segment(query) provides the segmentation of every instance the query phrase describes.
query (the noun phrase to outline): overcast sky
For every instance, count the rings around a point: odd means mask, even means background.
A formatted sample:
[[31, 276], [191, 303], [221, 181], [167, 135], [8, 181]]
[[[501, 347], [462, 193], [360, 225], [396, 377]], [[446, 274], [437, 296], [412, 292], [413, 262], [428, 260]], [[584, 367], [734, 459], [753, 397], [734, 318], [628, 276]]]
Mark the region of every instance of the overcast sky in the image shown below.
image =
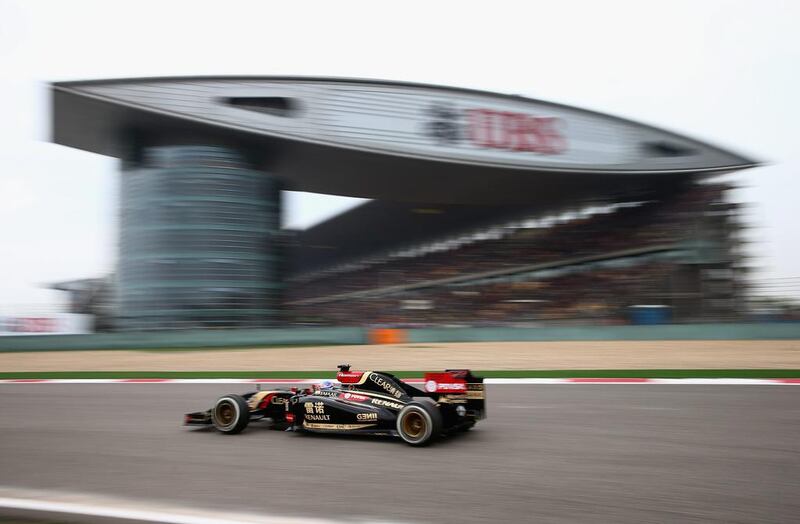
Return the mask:
[[[316, 75], [395, 79], [484, 89], [551, 100], [615, 114], [681, 132], [753, 156], [769, 164], [735, 177], [744, 187], [735, 197], [750, 204], [748, 215], [758, 278], [798, 277], [798, 230], [800, 86], [799, 1], [710, 1], [462, 2], [345, 2], [57, 1], [0, 1], [0, 314], [38, 314], [58, 303], [58, 293], [40, 289], [41, 283], [106, 274], [114, 267], [118, 163], [113, 159], [48, 143], [49, 130], [48, 81], [164, 75]], [[293, 194], [287, 200], [286, 217], [288, 225], [304, 227], [353, 204], [345, 198]]]

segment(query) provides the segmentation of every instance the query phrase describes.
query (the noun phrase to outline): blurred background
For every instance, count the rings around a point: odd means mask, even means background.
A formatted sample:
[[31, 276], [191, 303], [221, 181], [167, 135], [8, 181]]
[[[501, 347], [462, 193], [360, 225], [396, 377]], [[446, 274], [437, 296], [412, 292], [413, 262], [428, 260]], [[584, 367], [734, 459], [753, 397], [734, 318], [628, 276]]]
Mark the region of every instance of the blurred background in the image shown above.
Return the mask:
[[[177, 503], [184, 516], [163, 522], [234, 522], [231, 512], [249, 512], [246, 522], [374, 522], [793, 522], [800, 511], [800, 403], [800, 295], [798, 227], [800, 2], [693, 0], [354, 2], [0, 0], [0, 440], [0, 522], [9, 507], [52, 510], [54, 501], [80, 510], [57, 521], [80, 521], [89, 507], [131, 518]], [[255, 423], [237, 437], [181, 426], [184, 414], [207, 408], [223, 395], [259, 388], [266, 403], [272, 390], [332, 378], [340, 363], [422, 381], [423, 370], [468, 368], [487, 379], [487, 421], [427, 449], [412, 449], [388, 439], [261, 431]]]
[[[800, 156], [796, 148], [799, 45], [792, 25], [798, 14], [793, 2], [676, 2], [658, 8], [638, 2], [568, 2], [555, 5], [405, 3], [391, 7], [358, 2], [343, 9], [325, 2], [293, 7], [241, 1], [231, 6], [202, 2], [0, 2], [0, 144], [0, 224], [0, 334], [303, 326], [368, 326], [373, 327], [599, 325], [797, 320], [798, 316], [797, 225], [794, 200]], [[669, 159], [672, 176], [603, 177], [603, 156], [616, 140], [645, 140], [629, 129], [584, 145], [583, 178], [565, 175], [561, 185], [544, 176], [552, 151], [515, 152], [530, 158], [525, 166], [466, 168], [476, 183], [457, 192], [459, 182], [428, 190], [423, 181], [442, 172], [453, 182], [471, 145], [425, 166], [382, 167], [366, 156], [341, 156], [335, 165], [304, 165], [292, 140], [253, 142], [237, 133], [210, 135], [206, 127], [184, 128], [96, 111], [58, 97], [58, 81], [196, 75], [306, 76], [384, 79], [484, 90], [565, 104], [642, 122], [718, 147], [741, 160], [729, 169], [692, 164], [691, 153], [657, 141], [638, 152], [640, 159]], [[291, 107], [259, 106], [235, 81], [225, 103], [238, 111], [270, 117]], [[199, 87], [196, 81], [137, 100], [146, 109]], [[465, 93], [440, 91], [434, 101], [466, 107]], [[586, 124], [587, 136], [611, 133], [600, 120]], [[370, 116], [391, 119], [403, 108], [384, 106]], [[449, 122], [448, 107], [420, 118]], [[105, 121], [114, 153], [99, 146]], [[417, 135], [433, 144], [447, 136], [440, 133]], [[381, 124], [363, 124], [363, 134], [377, 133]], [[579, 112], [562, 118], [570, 131]], [[242, 203], [245, 196], [257, 197], [261, 204]], [[546, 105], [531, 109], [548, 118]], [[363, 147], [340, 141], [341, 148]]]

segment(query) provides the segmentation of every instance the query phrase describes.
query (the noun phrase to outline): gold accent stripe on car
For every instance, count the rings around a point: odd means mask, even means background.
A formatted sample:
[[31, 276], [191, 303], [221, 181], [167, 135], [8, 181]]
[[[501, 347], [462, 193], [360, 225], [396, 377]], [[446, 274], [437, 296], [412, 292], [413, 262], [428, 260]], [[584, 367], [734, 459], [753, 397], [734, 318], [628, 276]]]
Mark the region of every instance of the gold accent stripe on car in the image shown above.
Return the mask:
[[261, 391], [257, 392], [250, 397], [248, 401], [248, 404], [251, 410], [256, 409], [260, 403], [262, 399], [273, 392], [271, 391]]
[[348, 430], [363, 429], [369, 427], [375, 426], [378, 424], [345, 424], [323, 423], [312, 423], [304, 421], [302, 425], [304, 428], [313, 429], [340, 430]]
[[363, 385], [367, 380], [369, 376], [369, 375], [373, 373], [373, 371], [364, 371], [360, 379], [356, 384], [357, 385]]

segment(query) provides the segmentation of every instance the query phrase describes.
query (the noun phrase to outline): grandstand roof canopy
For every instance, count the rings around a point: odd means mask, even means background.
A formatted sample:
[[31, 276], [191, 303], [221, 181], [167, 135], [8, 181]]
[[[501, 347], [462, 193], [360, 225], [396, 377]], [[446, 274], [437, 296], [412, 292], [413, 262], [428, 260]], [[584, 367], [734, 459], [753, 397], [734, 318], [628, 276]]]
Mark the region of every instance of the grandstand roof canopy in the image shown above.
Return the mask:
[[330, 266], [342, 262], [404, 246], [418, 245], [486, 225], [494, 225], [504, 217], [511, 217], [526, 210], [518, 206], [477, 206], [429, 204], [419, 204], [371, 200], [308, 229], [296, 233], [291, 252], [291, 266], [293, 272], [300, 273]]
[[597, 194], [607, 194], [623, 187], [647, 186], [691, 175], [721, 173], [756, 165], [753, 160], [690, 138], [620, 118], [572, 107], [520, 97], [473, 90], [410, 83], [348, 79], [285, 77], [176, 77], [63, 82], [53, 84], [53, 142], [111, 156], [124, 157], [133, 140], [173, 142], [221, 142], [241, 144], [254, 154], [260, 167], [283, 178], [287, 189], [398, 201], [449, 204], [552, 206]]

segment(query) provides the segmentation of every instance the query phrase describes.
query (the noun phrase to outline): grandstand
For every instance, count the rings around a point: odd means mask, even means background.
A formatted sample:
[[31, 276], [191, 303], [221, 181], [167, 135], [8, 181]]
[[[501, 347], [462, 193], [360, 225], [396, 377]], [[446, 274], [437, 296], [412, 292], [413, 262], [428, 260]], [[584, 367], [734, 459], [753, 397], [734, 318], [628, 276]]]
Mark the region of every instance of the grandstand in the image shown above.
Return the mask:
[[[386, 243], [386, 232], [372, 215], [373, 202], [316, 228], [347, 232], [345, 223], [368, 224], [377, 236], [374, 240], [361, 228], [345, 238], [357, 238], [359, 247], [374, 245], [375, 250], [349, 255], [344, 247], [332, 245], [309, 247], [307, 242], [321, 234], [313, 229], [295, 236], [295, 272], [288, 278], [287, 305], [293, 322], [304, 324], [345, 325], [361, 324], [419, 326], [462, 324], [601, 323], [627, 323], [635, 306], [660, 306], [675, 321], [729, 320], [738, 317], [744, 269], [738, 246], [738, 207], [724, 198], [731, 185], [693, 180], [665, 190], [642, 192], [612, 201], [574, 202], [574, 209], [554, 215], [538, 216], [533, 210], [505, 210], [493, 222], [488, 209], [457, 210], [459, 215], [480, 218], [479, 224], [462, 223], [460, 230], [452, 225], [448, 207], [398, 207], [393, 214], [422, 215], [435, 224], [440, 216], [449, 233], [423, 241]], [[308, 267], [312, 250], [338, 253], [316, 267]], [[389, 238], [415, 238], [409, 230], [390, 234]], [[386, 228], [397, 228], [397, 217], [389, 216]]]
[[[109, 279], [57, 286], [73, 294], [73, 308], [98, 315], [96, 328], [127, 331], [217, 328], [255, 328], [282, 325], [373, 325], [377, 326], [518, 325], [729, 320], [741, 314], [743, 260], [739, 249], [740, 209], [725, 196], [730, 188], [718, 176], [757, 165], [746, 157], [679, 134], [589, 110], [516, 96], [450, 87], [375, 80], [286, 77], [185, 77], [78, 81], [53, 84], [53, 142], [121, 159], [120, 230], [116, 271]], [[283, 190], [345, 195], [371, 200], [302, 232], [283, 229], [281, 224]]]

